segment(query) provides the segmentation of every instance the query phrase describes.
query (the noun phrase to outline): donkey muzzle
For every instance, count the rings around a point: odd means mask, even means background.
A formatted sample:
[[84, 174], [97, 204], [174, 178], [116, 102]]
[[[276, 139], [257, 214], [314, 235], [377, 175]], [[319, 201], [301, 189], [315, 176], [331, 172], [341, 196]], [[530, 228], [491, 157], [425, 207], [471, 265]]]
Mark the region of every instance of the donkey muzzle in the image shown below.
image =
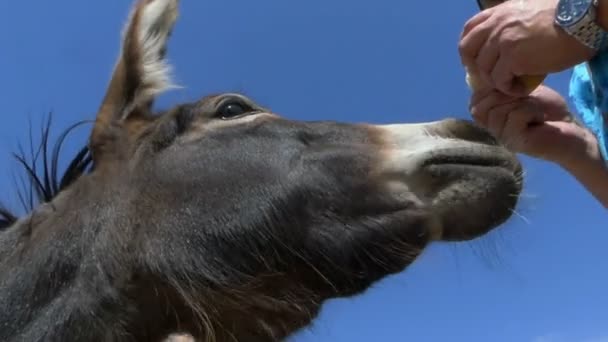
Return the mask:
[[482, 235], [506, 221], [512, 215], [522, 188], [522, 166], [514, 154], [501, 145], [486, 130], [467, 121], [450, 119], [430, 123], [376, 126], [382, 139], [383, 151], [380, 173], [392, 183], [416, 195], [419, 200], [426, 205], [441, 224], [441, 240], [468, 240]]

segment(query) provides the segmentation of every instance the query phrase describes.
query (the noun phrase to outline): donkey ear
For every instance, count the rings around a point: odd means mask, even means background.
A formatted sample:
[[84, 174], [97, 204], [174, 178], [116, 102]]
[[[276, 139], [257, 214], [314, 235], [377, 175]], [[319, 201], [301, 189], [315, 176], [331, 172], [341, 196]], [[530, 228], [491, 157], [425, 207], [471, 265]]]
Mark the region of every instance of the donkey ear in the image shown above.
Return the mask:
[[97, 164], [107, 154], [116, 154], [123, 136], [128, 135], [127, 121], [144, 119], [149, 112], [155, 97], [162, 92], [173, 87], [170, 76], [171, 68], [165, 61], [166, 47], [167, 43], [178, 15], [178, 0], [139, 0], [135, 5], [124, 28], [121, 51], [119, 56], [106, 93], [97, 115], [95, 124], [90, 139], [90, 147], [93, 158]]

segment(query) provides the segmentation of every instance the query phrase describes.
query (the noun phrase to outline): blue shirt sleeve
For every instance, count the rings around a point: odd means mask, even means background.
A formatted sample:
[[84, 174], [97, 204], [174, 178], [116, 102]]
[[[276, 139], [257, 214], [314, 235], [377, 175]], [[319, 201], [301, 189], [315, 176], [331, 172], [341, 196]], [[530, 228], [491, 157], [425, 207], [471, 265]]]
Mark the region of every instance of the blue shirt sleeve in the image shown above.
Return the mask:
[[604, 159], [608, 163], [608, 56], [608, 52], [604, 51], [589, 61], [578, 65], [574, 67], [569, 89], [569, 96], [578, 114], [583, 122], [593, 133], [597, 137], [601, 152]]
[[602, 156], [608, 164], [608, 56], [608, 52], [602, 52], [589, 61], [575, 66], [570, 81], [570, 99], [574, 105], [578, 114], [583, 122], [593, 133], [597, 138]]

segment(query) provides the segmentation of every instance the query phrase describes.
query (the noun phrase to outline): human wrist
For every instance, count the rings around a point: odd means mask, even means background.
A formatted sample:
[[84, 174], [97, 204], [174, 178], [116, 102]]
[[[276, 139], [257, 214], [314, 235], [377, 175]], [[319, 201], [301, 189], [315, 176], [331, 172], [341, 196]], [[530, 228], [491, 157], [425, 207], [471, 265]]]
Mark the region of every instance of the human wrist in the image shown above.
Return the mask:
[[580, 182], [607, 210], [608, 208], [608, 165], [603, 159], [599, 150], [599, 146], [596, 145], [595, 152], [590, 150], [589, 153], [581, 154], [581, 158], [573, 159], [571, 163], [561, 165], [563, 169]]
[[570, 151], [569, 153], [559, 155], [552, 158], [552, 161], [559, 165], [564, 169], [574, 174], [585, 174], [599, 167], [604, 168], [606, 164], [602, 157], [597, 139], [593, 134], [593, 133], [585, 129], [581, 134], [581, 138], [583, 148]]

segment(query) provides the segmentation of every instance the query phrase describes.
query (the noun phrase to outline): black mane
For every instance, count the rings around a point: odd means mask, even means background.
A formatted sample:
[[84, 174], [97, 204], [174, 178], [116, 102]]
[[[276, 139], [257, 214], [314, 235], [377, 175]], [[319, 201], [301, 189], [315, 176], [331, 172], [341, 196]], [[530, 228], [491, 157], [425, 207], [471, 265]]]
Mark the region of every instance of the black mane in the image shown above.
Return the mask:
[[[40, 142], [35, 149], [30, 124], [29, 139], [29, 153], [19, 146], [19, 153], [12, 153], [23, 173], [18, 179], [17, 186], [17, 194], [21, 205], [26, 214], [41, 204], [51, 201], [56, 195], [75, 181], [82, 175], [92, 170], [93, 164], [89, 149], [86, 145], [77, 152], [61, 175], [59, 173], [59, 161], [63, 145], [68, 135], [77, 127], [90, 121], [81, 121], [70, 126], [62, 132], [50, 150], [49, 138], [51, 129], [51, 114], [40, 131]], [[20, 216], [0, 202], [0, 230], [12, 226]]]

